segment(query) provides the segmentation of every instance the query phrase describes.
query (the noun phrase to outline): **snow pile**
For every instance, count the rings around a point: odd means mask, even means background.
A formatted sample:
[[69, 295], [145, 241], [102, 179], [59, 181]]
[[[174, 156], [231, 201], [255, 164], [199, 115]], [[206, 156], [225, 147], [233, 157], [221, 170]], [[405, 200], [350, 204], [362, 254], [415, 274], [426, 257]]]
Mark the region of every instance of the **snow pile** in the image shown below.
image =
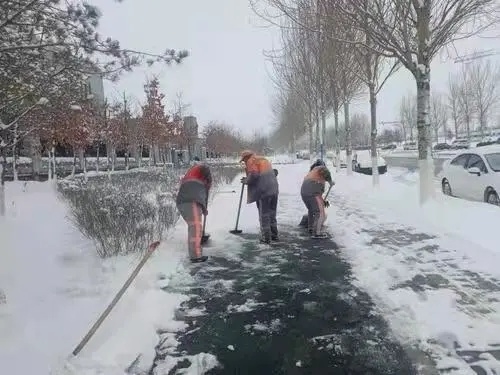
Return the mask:
[[296, 155], [292, 154], [280, 154], [282, 155], [277, 155], [269, 157], [270, 162], [274, 165], [285, 164], [292, 164], [296, 162], [297, 160]]
[[[134, 255], [103, 260], [98, 258], [93, 247], [68, 221], [66, 206], [58, 200], [51, 184], [45, 183], [30, 183], [26, 186], [20, 184], [7, 184], [8, 210], [6, 218], [1, 219], [0, 234], [2, 245], [0, 282], [8, 303], [0, 305], [0, 362], [5, 373], [36, 374], [47, 374], [61, 364], [61, 359], [71, 352], [110, 301], [140, 260]], [[143, 364], [152, 360], [157, 339], [156, 328], [173, 318], [175, 308], [186, 296], [167, 293], [158, 288], [161, 281], [158, 277], [159, 272], [166, 274], [175, 272], [185, 253], [172, 250], [176, 243], [174, 238], [169, 246], [162, 245], [140, 274], [107, 320], [81, 353], [81, 368], [106, 369], [105, 374], [112, 374], [111, 368], [122, 369], [128, 366], [141, 354]]]
[[381, 176], [381, 185], [377, 190], [372, 187], [371, 177], [359, 175], [346, 176], [343, 172], [337, 176], [329, 213], [330, 227], [335, 239], [343, 246], [342, 254], [352, 265], [356, 284], [368, 292], [386, 316], [395, 334], [409, 346], [416, 346], [432, 355], [436, 359], [438, 368], [458, 374], [473, 373], [466, 361], [468, 350], [478, 354], [482, 363], [474, 362], [487, 371], [499, 370], [500, 363], [490, 355], [499, 346], [498, 327], [500, 323], [500, 251], [495, 231], [500, 221], [500, 210], [494, 206], [447, 197], [440, 193], [436, 183], [436, 199], [420, 209], [418, 201], [418, 175], [391, 169], [387, 175]]
[[363, 210], [379, 214], [410, 226], [417, 226], [420, 230], [443, 234], [455, 235], [487, 250], [500, 253], [500, 249], [495, 235], [495, 231], [500, 221], [500, 209], [492, 205], [445, 196], [441, 192], [439, 183], [435, 181], [435, 199], [429, 203], [422, 209], [419, 204], [418, 181], [418, 172], [409, 172], [403, 169], [392, 168], [386, 178], [382, 178], [380, 188], [373, 189], [371, 177], [357, 174], [348, 177], [343, 173], [339, 174], [337, 184], [332, 191], [332, 196], [339, 195], [350, 198], [349, 202]]

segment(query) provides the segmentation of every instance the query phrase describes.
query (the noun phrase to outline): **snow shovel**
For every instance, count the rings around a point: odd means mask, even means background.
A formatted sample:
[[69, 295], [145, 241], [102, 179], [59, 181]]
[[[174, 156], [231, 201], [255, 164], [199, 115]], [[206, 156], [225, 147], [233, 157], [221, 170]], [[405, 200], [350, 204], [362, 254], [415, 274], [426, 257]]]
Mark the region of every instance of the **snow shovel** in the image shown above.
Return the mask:
[[231, 235], [232, 234], [241, 234], [242, 232], [242, 230], [238, 229], [239, 220], [243, 196], [244, 190], [244, 186], [246, 186], [242, 183], [240, 196], [238, 209], [235, 227], [233, 230], [230, 230]]
[[115, 296], [111, 302], [100, 316], [81, 341], [72, 352], [72, 356], [75, 357], [78, 355], [95, 333], [116, 305], [130, 285], [136, 277], [146, 262], [157, 248], [161, 242], [157, 241], [150, 244], [147, 252], [143, 257], [140, 262], [133, 271], [122, 287]]
[[206, 226], [206, 215], [204, 215], [203, 226], [201, 241], [201, 244], [205, 244], [209, 239], [210, 238], [210, 234], [208, 234], [205, 232]]
[[323, 200], [326, 200], [328, 196], [333, 185], [332, 183], [329, 187], [329, 190], [328, 188], [327, 192], [324, 197]]

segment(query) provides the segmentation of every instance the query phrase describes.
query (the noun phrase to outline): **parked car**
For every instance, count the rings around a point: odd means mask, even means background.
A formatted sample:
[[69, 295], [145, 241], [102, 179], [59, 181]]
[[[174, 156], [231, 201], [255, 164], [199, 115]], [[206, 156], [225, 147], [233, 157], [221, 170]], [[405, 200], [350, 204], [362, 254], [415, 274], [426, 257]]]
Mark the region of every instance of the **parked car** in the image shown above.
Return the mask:
[[[352, 170], [358, 173], [369, 175], [372, 175], [372, 162], [370, 152], [356, 152], [353, 156], [352, 166]], [[379, 156], [377, 161], [378, 167], [378, 174], [385, 174], [387, 171], [387, 164], [384, 158]]]
[[438, 151], [443, 150], [447, 150], [451, 148], [451, 147], [452, 146], [447, 143], [437, 143], [433, 148], [433, 150]]
[[481, 201], [497, 205], [500, 205], [499, 195], [500, 193], [500, 145], [491, 145], [475, 149], [472, 151], [468, 150], [459, 152], [453, 159], [446, 161], [443, 165], [442, 176], [441, 181], [443, 194], [477, 201]]
[[403, 147], [404, 150], [416, 150], [418, 149], [417, 144], [416, 142], [410, 141], [411, 142], [406, 142]]
[[[347, 168], [346, 158], [342, 156], [340, 156], [339, 162], [339, 166], [342, 170], [342, 168]], [[336, 167], [337, 165], [337, 160], [335, 156], [332, 161], [333, 166]]]
[[299, 159], [308, 160], [310, 157], [309, 151], [305, 150], [301, 150], [296, 153], [296, 157]]
[[485, 138], [480, 141], [482, 142], [477, 143], [476, 147], [481, 147], [496, 144], [500, 144], [500, 137], [497, 136], [493, 137], [489, 136], [491, 137], [485, 137]]
[[451, 147], [453, 149], [468, 149], [470, 148], [470, 144], [467, 138], [457, 138], [452, 142]]
[[393, 150], [397, 148], [397, 145], [395, 144], [388, 144], [390, 145], [386, 145], [380, 148], [383, 150]]

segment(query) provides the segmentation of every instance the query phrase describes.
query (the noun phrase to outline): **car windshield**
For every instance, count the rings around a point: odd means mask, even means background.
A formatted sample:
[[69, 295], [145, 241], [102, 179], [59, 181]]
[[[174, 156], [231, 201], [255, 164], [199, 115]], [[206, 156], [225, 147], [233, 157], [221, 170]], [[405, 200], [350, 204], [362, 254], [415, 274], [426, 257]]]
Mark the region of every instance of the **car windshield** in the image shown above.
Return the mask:
[[491, 169], [496, 172], [500, 172], [500, 152], [498, 153], [486, 154], [485, 157]]

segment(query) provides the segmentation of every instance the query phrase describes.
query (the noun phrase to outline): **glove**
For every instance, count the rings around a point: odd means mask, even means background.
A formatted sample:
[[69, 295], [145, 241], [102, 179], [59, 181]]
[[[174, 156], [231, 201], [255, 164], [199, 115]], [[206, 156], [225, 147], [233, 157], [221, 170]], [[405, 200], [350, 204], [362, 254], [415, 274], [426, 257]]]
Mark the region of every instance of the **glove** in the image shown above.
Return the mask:
[[242, 184], [247, 184], [247, 177], [242, 177], [240, 181], [241, 181]]
[[204, 216], [207, 216], [208, 214], [208, 210], [206, 209], [205, 208], [203, 212]]
[[324, 206], [328, 208], [330, 205], [329, 201], [328, 200], [324, 200]]
[[274, 173], [277, 178], [278, 175], [278, 170], [277, 169], [273, 169]]

